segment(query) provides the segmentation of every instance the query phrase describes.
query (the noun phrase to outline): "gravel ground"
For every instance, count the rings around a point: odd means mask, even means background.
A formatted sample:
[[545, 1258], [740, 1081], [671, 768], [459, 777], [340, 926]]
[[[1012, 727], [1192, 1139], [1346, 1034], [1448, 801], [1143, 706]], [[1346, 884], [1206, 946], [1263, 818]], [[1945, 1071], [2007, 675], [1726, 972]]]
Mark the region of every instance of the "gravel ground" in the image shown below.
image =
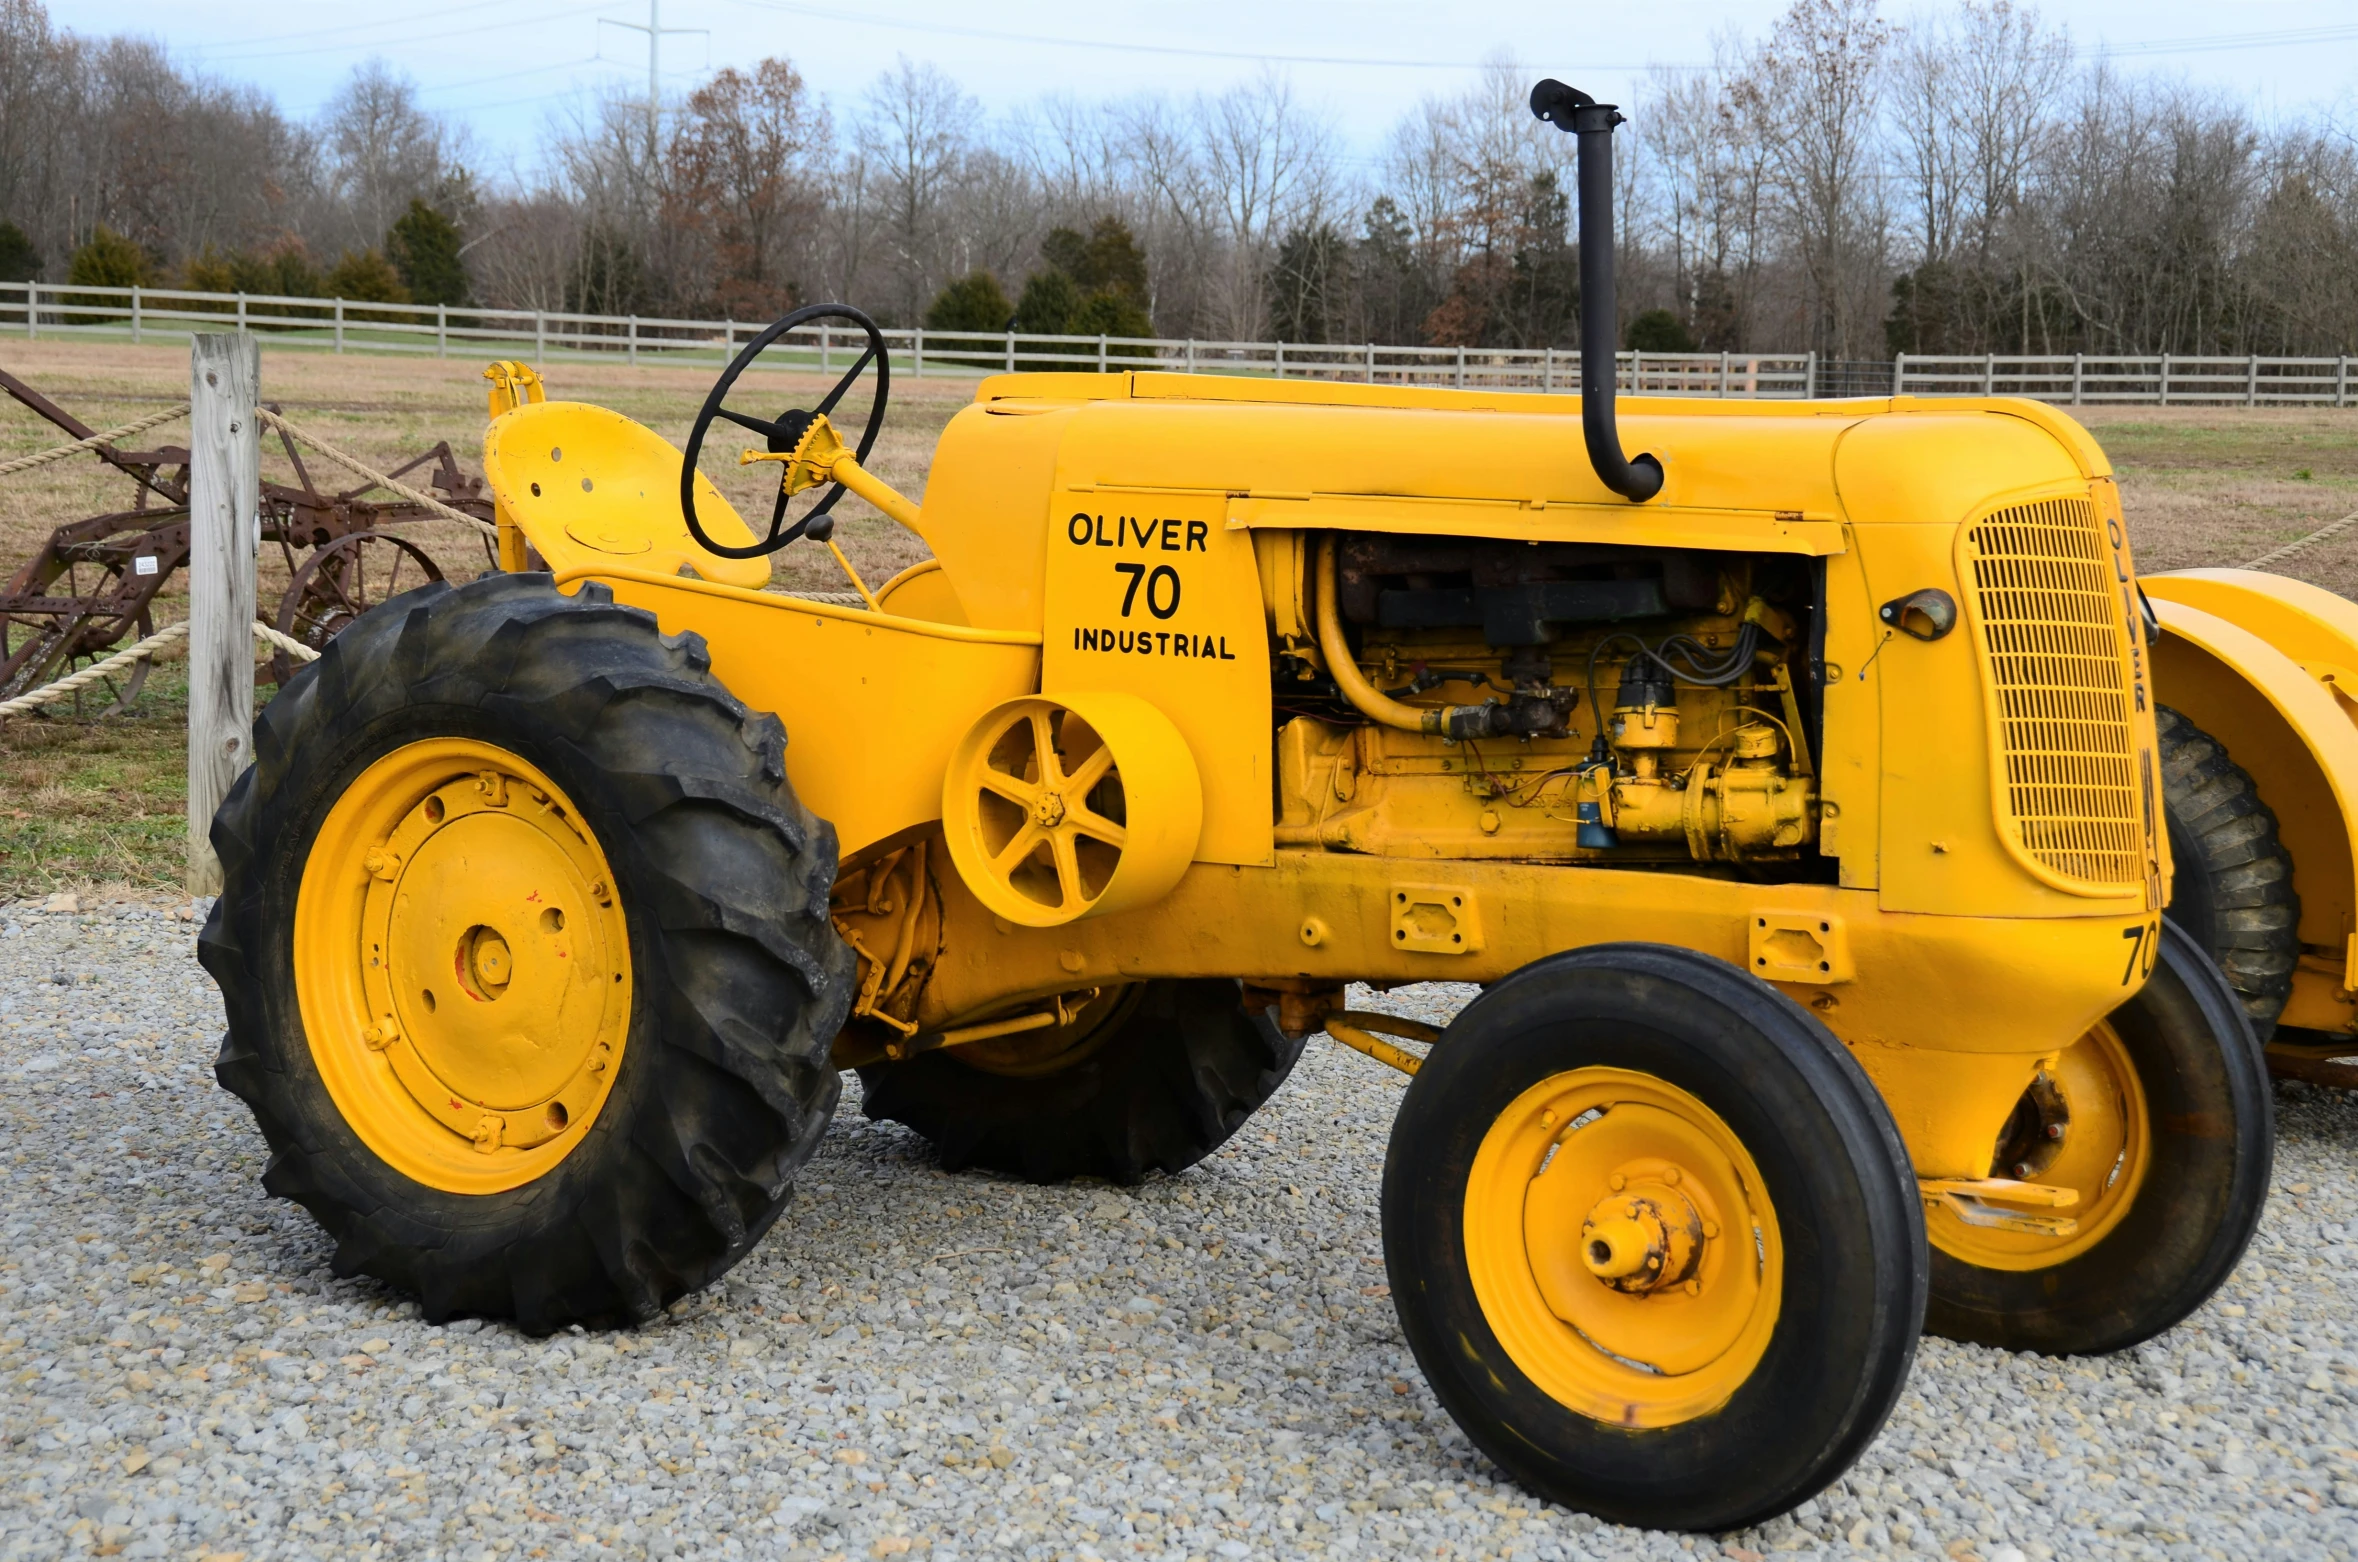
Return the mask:
[[[79, 913], [0, 910], [0, 1557], [528, 1557], [1663, 1557], [1780, 1552], [1952, 1558], [2348, 1556], [2358, 1552], [2357, 1101], [2285, 1086], [2277, 1190], [2255, 1255], [2198, 1318], [2158, 1343], [2108, 1361], [2058, 1362], [1927, 1341], [1896, 1418], [1856, 1468], [1828, 1494], [1756, 1532], [1711, 1539], [1618, 1530], [1531, 1500], [1484, 1465], [1427, 1394], [1397, 1331], [1382, 1283], [1374, 1202], [1397, 1076], [1321, 1040], [1267, 1112], [1201, 1168], [1139, 1189], [1036, 1189], [935, 1171], [917, 1140], [844, 1111], [785, 1218], [739, 1272], [644, 1332], [530, 1340], [497, 1325], [424, 1326], [410, 1305], [370, 1283], [335, 1281], [309, 1218], [259, 1189], [263, 1148], [243, 1107], [211, 1083], [219, 1001], [193, 959], [193, 927], [169, 906], [121, 904]], [[1441, 1018], [1467, 993], [1430, 987], [1371, 1001]]]

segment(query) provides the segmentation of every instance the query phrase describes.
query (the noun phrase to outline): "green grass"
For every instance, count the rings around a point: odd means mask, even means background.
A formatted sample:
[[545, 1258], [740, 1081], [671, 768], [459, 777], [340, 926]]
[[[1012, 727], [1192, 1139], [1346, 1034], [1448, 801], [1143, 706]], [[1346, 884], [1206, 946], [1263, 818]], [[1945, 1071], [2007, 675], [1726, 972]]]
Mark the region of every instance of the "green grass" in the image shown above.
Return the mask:
[[180, 883], [185, 852], [187, 680], [181, 664], [156, 667], [133, 712], [101, 718], [39, 713], [0, 720], [0, 900], [53, 893], [106, 881], [167, 889]]

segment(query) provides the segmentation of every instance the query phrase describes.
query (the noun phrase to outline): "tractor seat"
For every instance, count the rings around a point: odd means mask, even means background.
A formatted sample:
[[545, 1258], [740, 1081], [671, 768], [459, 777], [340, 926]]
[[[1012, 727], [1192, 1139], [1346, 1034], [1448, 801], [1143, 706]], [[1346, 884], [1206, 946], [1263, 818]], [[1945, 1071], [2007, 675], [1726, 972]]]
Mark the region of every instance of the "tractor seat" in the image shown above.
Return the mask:
[[[691, 571], [699, 579], [750, 589], [766, 587], [772, 575], [767, 557], [728, 559], [702, 549], [688, 533], [677, 495], [682, 452], [653, 431], [618, 413], [584, 403], [548, 401], [521, 405], [496, 417], [486, 429], [484, 469], [498, 503], [554, 572], [619, 568], [670, 575]], [[697, 515], [706, 533], [727, 546], [750, 546], [755, 536], [701, 471], [696, 475]]]

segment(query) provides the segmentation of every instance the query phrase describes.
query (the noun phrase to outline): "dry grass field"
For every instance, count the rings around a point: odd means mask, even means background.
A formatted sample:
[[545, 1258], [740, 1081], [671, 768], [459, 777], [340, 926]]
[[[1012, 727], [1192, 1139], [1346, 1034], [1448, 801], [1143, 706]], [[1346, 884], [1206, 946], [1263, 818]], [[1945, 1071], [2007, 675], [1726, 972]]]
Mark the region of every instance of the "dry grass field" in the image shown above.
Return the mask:
[[[2119, 469], [2141, 566], [2147, 570], [2239, 563], [2358, 509], [2358, 412], [2094, 407], [2083, 412]], [[134, 713], [92, 721], [63, 716], [0, 721], [0, 898], [106, 882], [165, 888], [177, 880], [184, 827], [182, 735], [186, 682], [173, 663], [158, 667]], [[475, 362], [325, 356], [264, 345], [263, 391], [284, 415], [381, 468], [447, 439], [466, 471], [479, 471], [485, 383]], [[38, 342], [0, 346], [0, 363], [94, 426], [108, 427], [187, 396], [187, 350]], [[80, 458], [0, 480], [0, 579], [12, 573], [58, 522], [130, 505], [132, 484]], [[601, 402], [681, 443], [711, 379], [711, 370], [566, 363], [548, 371], [552, 396]], [[971, 395], [971, 380], [901, 380], [872, 466], [903, 491], [921, 496], [932, 449], [944, 423]], [[923, 555], [914, 538], [856, 500], [846, 500], [838, 540], [872, 585]], [[2292, 560], [2286, 571], [2358, 596], [2358, 532]], [[485, 565], [479, 543], [453, 524], [432, 522], [412, 530], [452, 579], [468, 579]], [[63, 442], [55, 429], [11, 402], [0, 404], [0, 461]], [[797, 547], [782, 554], [777, 583], [788, 588], [842, 590], [845, 583], [824, 550]], [[802, 375], [752, 375], [738, 387], [742, 405], [806, 403], [822, 382]], [[705, 463], [742, 510], [766, 514], [767, 467], [742, 473]], [[265, 546], [259, 598], [268, 614], [286, 585], [286, 565]], [[158, 626], [186, 615], [178, 583], [157, 600]], [[266, 476], [294, 480], [275, 439], [264, 443]], [[356, 483], [316, 457], [311, 472], [323, 488]], [[162, 443], [186, 437], [176, 423], [145, 437]]]

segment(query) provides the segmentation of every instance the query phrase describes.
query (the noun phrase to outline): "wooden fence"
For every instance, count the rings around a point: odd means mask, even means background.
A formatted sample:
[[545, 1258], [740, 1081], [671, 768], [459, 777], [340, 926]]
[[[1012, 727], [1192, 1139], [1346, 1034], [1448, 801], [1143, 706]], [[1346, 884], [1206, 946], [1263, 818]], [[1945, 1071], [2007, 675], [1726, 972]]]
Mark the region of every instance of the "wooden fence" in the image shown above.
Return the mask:
[[2275, 356], [2076, 355], [1899, 356], [1891, 366], [1890, 393], [1925, 395], [2016, 395], [2070, 405], [2120, 403], [2164, 405], [2351, 406], [2351, 357], [2301, 358]]
[[[563, 360], [719, 366], [768, 323], [375, 303], [286, 296], [0, 282], [0, 334], [155, 342], [185, 342], [193, 333], [235, 329], [262, 333], [274, 347], [467, 358], [516, 357], [541, 365]], [[917, 327], [884, 330], [895, 374], [968, 376], [1021, 370], [1114, 371], [1140, 369], [1570, 393], [1578, 389], [1580, 355], [1576, 350], [1275, 343], [946, 331]], [[1807, 395], [1815, 362], [1811, 354], [1674, 354], [1626, 352], [1618, 355], [1621, 387], [1631, 393], [1796, 400]], [[785, 360], [825, 372], [849, 365], [859, 333], [841, 324], [801, 328], [777, 350]]]
[[[376, 303], [288, 296], [0, 282], [0, 334], [182, 343], [198, 332], [237, 329], [263, 334], [277, 348], [469, 358], [518, 357], [540, 365], [563, 360], [718, 366], [768, 323]], [[1779, 399], [1858, 395], [2019, 395], [2060, 404], [2351, 406], [2351, 358], [2151, 355], [1901, 355], [1889, 362], [1824, 362], [1812, 353], [1622, 353], [1617, 355], [1618, 384], [1629, 394]], [[1578, 390], [1578, 350], [1282, 343], [948, 331], [916, 327], [884, 330], [895, 374], [965, 376], [1022, 370], [1111, 371], [1138, 369], [1568, 393]], [[777, 350], [785, 362], [827, 372], [849, 365], [858, 334], [844, 325], [801, 328]]]

